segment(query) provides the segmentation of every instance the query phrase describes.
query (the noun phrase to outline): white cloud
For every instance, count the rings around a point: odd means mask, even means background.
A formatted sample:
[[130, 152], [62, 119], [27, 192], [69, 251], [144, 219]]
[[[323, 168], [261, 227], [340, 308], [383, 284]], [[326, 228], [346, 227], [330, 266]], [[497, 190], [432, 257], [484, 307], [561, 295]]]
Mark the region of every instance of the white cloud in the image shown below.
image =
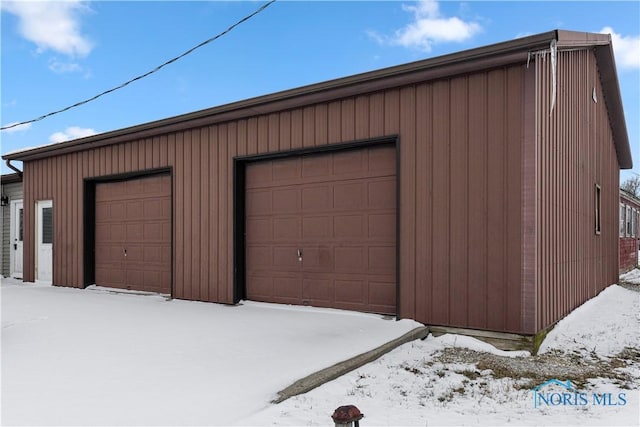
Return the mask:
[[51, 58], [49, 62], [48, 68], [52, 71], [59, 74], [75, 72], [79, 72], [83, 70], [79, 64], [75, 62], [68, 62], [60, 61], [55, 58]]
[[[32, 125], [32, 123], [27, 123], [25, 124], [24, 124], [8, 128], [9, 129], [3, 129], [2, 132], [7, 133], [11, 133], [27, 131]], [[19, 122], [13, 122], [2, 126], [2, 127], [11, 126], [12, 126], [18, 123]]]
[[49, 137], [49, 141], [52, 143], [57, 143], [66, 141], [85, 137], [97, 134], [96, 130], [89, 128], [82, 128], [73, 126], [67, 128], [61, 132], [56, 132]]
[[456, 17], [446, 17], [441, 15], [438, 2], [434, 0], [422, 0], [415, 6], [402, 5], [403, 10], [413, 13], [414, 17], [413, 21], [395, 32], [394, 36], [385, 36], [369, 30], [368, 35], [379, 43], [384, 44], [398, 45], [411, 48], [417, 48], [427, 52], [431, 50], [433, 44], [444, 42], [462, 42], [469, 39], [483, 29], [477, 22], [468, 22]]
[[612, 41], [617, 65], [622, 68], [629, 69], [640, 69], [640, 36], [624, 36], [616, 32], [610, 27], [605, 27], [599, 33], [611, 34]]
[[20, 34], [26, 39], [36, 44], [39, 52], [50, 50], [74, 57], [78, 56], [83, 57], [89, 54], [93, 47], [92, 43], [80, 32], [80, 17], [91, 10], [84, 2], [77, 0], [69, 0], [67, 1], [4, 1], [0, 2], [1, 9], [18, 17]]

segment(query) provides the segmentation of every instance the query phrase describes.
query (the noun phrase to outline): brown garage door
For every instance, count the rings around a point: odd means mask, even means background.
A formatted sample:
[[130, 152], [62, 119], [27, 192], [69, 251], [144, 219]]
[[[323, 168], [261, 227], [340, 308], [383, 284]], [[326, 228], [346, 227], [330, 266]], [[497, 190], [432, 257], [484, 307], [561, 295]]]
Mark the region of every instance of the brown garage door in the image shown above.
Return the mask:
[[380, 147], [294, 157], [253, 163], [246, 167], [246, 290], [248, 299], [269, 302], [322, 306], [370, 312], [394, 314], [396, 310], [396, 175], [395, 149], [392, 145]]
[[119, 288], [164, 293], [171, 293], [171, 180], [169, 174], [124, 181], [96, 184], [95, 279], [97, 285]]

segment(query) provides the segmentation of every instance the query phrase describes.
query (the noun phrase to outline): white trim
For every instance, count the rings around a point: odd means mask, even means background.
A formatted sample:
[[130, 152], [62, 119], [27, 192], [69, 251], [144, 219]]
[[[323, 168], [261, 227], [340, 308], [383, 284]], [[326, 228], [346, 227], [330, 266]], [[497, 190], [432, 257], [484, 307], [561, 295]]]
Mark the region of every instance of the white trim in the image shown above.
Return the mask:
[[[40, 224], [42, 221], [42, 210], [45, 208], [53, 208], [52, 200], [41, 200], [36, 202], [36, 209], [35, 222], [36, 230], [35, 257], [34, 256], [35, 264], [35, 281], [51, 283], [53, 275], [53, 243], [46, 245], [51, 245], [49, 259], [38, 259], [40, 258], [42, 242], [42, 228]], [[45, 277], [41, 278], [40, 270], [41, 262], [48, 262], [49, 263], [47, 271], [44, 272]], [[43, 248], [46, 252], [46, 248]]]
[[[9, 273], [10, 277], [15, 278], [21, 279], [23, 275], [23, 271], [16, 273], [15, 269], [16, 255], [16, 251], [13, 246], [16, 242], [17, 236], [18, 231], [16, 226], [17, 224], [17, 205], [20, 204], [23, 210], [24, 215], [24, 210], [23, 199], [16, 199], [10, 201], [10, 213], [9, 217], [10, 227], [10, 233], [9, 248], [10, 258]], [[23, 252], [23, 245], [21, 248], [21, 255], [24, 261]], [[22, 269], [24, 271], [24, 264]], [[23, 225], [24, 228], [24, 222]]]

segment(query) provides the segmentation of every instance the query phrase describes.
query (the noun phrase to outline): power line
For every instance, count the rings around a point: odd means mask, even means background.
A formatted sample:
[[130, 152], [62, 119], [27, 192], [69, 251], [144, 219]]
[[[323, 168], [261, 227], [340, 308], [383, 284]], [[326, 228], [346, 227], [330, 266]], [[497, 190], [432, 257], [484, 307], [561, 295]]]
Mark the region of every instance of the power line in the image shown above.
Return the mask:
[[194, 51], [212, 42], [225, 35], [241, 24], [247, 21], [261, 12], [277, 0], [271, 0], [252, 13], [246, 16], [215, 36], [204, 41], [181, 54], [169, 60], [149, 71], [143, 74], [137, 76], [117, 86], [102, 92], [92, 97], [55, 111], [43, 115], [33, 119], [12, 124], [1, 127], [0, 130], [4, 130], [39, 121], [51, 116], [61, 113], [93, 101], [105, 95], [116, 91], [123, 88], [132, 83], [142, 79], [158, 71], [164, 67], [188, 55]]

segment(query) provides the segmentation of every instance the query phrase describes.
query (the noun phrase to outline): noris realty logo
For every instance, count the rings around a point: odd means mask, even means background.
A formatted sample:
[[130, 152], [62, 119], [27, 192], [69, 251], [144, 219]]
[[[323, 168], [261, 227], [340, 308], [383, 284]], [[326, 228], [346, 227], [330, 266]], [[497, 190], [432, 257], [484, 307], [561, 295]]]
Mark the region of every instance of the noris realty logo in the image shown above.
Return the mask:
[[534, 397], [534, 407], [579, 406], [624, 406], [628, 403], [626, 393], [622, 392], [618, 393], [598, 393], [594, 392], [588, 393], [584, 392], [580, 392], [573, 387], [570, 380], [563, 382], [557, 379], [551, 379], [537, 386], [533, 389]]

